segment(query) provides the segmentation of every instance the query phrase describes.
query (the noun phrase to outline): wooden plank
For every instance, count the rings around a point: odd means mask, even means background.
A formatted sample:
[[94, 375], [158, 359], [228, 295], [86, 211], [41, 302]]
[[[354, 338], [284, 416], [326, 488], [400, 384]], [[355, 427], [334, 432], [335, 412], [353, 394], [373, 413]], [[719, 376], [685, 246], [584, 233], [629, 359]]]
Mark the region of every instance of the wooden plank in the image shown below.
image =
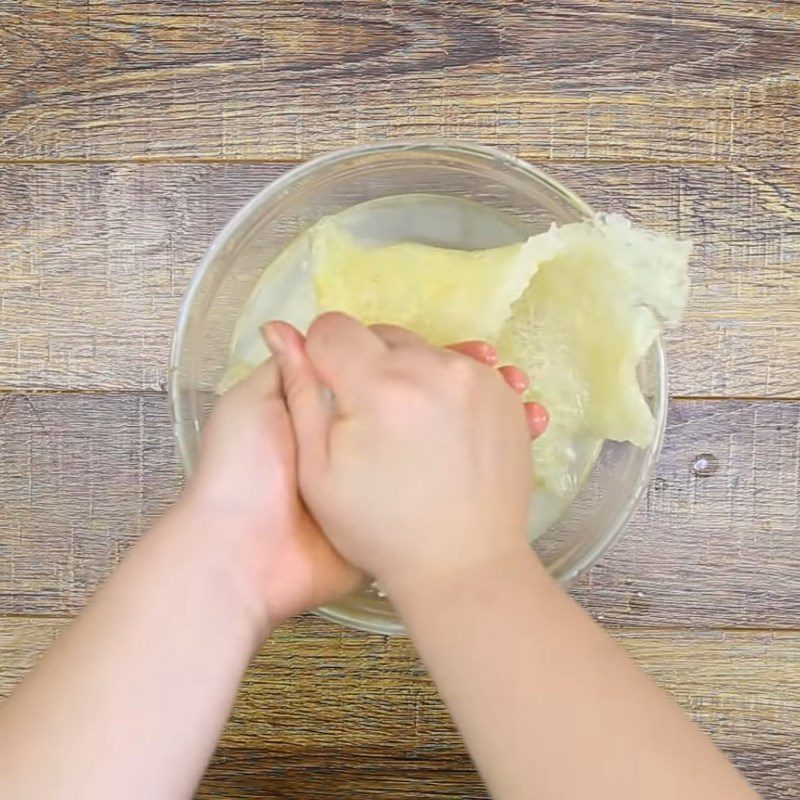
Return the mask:
[[212, 0], [177, 6], [171, 3], [61, 1], [17, 0], [0, 8], [0, 50], [11, 55], [0, 63], [0, 159], [254, 158], [275, 160], [303, 158], [332, 148], [388, 137], [418, 136], [457, 137], [494, 143], [535, 158], [683, 160], [796, 164], [800, 150], [797, 130], [800, 90], [797, 6], [789, 1], [754, 4], [747, 0], [683, 1], [679, 5], [625, 0], [587, 0], [531, 5], [513, 0], [476, 0], [444, 5], [415, 0], [346, 3], [285, 0], [263, 4], [238, 0], [226, 3], [224, 15]]
[[[0, 329], [0, 386], [33, 389], [151, 389], [165, 386], [170, 335], [189, 276], [215, 234], [245, 201], [287, 168], [279, 165], [55, 165], [0, 167]], [[550, 171], [599, 209], [623, 212], [634, 220], [694, 240], [696, 248], [691, 267], [694, 291], [685, 323], [669, 337], [672, 390], [679, 395], [800, 397], [800, 170], [709, 166], [554, 165]]]
[[[595, 616], [609, 623], [629, 625], [797, 628], [800, 613], [800, 403], [715, 401], [678, 401], [673, 406], [667, 439], [653, 482], [629, 529], [607, 557], [576, 584], [573, 593]], [[133, 540], [178, 492], [179, 479], [165, 397], [157, 394], [62, 394], [58, 395], [7, 395], [0, 399], [0, 613], [66, 614], [76, 610]]]
[[[349, 632], [310, 616], [283, 626], [255, 659], [243, 683], [235, 709], [199, 797], [386, 797], [485, 797], [480, 784], [432, 684], [418, 662], [408, 641]], [[635, 660], [655, 677], [766, 795], [773, 799], [797, 797], [800, 754], [795, 746], [800, 736], [800, 633], [622, 630], [613, 632]], [[34, 660], [53, 640], [63, 623], [53, 619], [0, 619], [0, 696], [5, 695]]]

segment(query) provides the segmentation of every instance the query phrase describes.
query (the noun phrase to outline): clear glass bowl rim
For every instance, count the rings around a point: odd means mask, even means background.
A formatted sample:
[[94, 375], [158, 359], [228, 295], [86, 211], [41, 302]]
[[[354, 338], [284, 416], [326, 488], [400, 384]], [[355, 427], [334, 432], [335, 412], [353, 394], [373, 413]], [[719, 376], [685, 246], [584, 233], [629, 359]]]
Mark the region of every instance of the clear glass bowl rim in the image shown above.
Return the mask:
[[[168, 375], [168, 395], [172, 426], [185, 475], [190, 476], [193, 467], [186, 435], [187, 422], [179, 398], [181, 393], [179, 363], [194, 302], [210, 266], [235, 237], [244, 224], [258, 208], [279, 198], [314, 173], [344, 162], [361, 158], [410, 152], [444, 153], [491, 162], [517, 173], [557, 196], [582, 217], [592, 217], [595, 213], [582, 199], [555, 179], [520, 158], [488, 146], [446, 139], [404, 139], [355, 146], [320, 155], [292, 168], [263, 188], [235, 214], [217, 235], [194, 271], [180, 308], [172, 342]], [[667, 370], [662, 338], [659, 334], [649, 353], [657, 380], [654, 397], [656, 433], [644, 459], [637, 484], [624, 505], [619, 508], [611, 524], [593, 539], [592, 546], [557, 576], [560, 583], [566, 586], [597, 562], [617, 540], [629, 522], [650, 480], [663, 443], [666, 425], [668, 400]], [[403, 634], [405, 630], [401, 623], [348, 613], [340, 604], [318, 608], [315, 613], [343, 625], [368, 632], [382, 634]]]

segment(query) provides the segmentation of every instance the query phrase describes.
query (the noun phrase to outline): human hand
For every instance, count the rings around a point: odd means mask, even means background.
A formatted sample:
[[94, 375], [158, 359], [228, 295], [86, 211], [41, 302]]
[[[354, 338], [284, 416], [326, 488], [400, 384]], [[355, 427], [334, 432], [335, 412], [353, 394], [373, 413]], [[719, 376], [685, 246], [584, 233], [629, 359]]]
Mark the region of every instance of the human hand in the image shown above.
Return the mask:
[[[398, 584], [426, 577], [434, 578], [527, 547], [524, 533], [531, 478], [528, 418], [535, 433], [547, 423], [540, 406], [524, 406], [500, 374], [461, 353], [432, 347], [410, 332], [384, 325], [369, 329], [342, 314], [325, 314], [310, 327], [304, 353], [285, 341], [286, 326], [269, 325], [266, 336], [279, 364], [298, 443], [300, 484], [303, 496], [336, 548], [345, 558], [380, 580], [390, 593]], [[321, 385], [329, 387], [335, 400], [335, 412], [325, 400]]]
[[271, 359], [218, 400], [203, 432], [199, 465], [178, 505], [196, 519], [196, 528], [213, 532], [214, 542], [223, 548], [234, 578], [264, 633], [296, 613], [308, 610], [354, 590], [363, 580], [356, 569], [347, 564], [328, 542], [298, 496], [296, 443], [281, 387], [279, 371]]

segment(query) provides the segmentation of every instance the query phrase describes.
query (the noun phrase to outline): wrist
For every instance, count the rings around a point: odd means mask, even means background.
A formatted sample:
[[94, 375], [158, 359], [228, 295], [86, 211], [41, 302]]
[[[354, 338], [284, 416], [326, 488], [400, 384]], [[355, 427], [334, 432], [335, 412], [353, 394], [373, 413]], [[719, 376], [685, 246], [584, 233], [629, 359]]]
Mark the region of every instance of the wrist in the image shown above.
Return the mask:
[[424, 613], [456, 603], [460, 605], [480, 600], [480, 596], [509, 581], [515, 575], [524, 573], [526, 580], [537, 582], [550, 581], [548, 574], [542, 565], [529, 542], [522, 538], [503, 547], [495, 547], [490, 551], [472, 554], [459, 553], [455, 558], [440, 559], [438, 563], [391, 572], [379, 581], [402, 617], [420, 612]]
[[252, 642], [252, 650], [257, 649], [281, 621], [272, 619], [264, 600], [264, 586], [258, 586], [250, 567], [254, 562], [251, 542], [257, 541], [257, 532], [243, 534], [244, 527], [226, 515], [217, 513], [211, 508], [192, 502], [192, 496], [185, 493], [167, 512], [162, 523], [170, 532], [181, 552], [178, 558], [196, 572], [198, 580], [206, 583], [209, 599], [231, 618], [231, 624], [241, 627], [242, 635]]

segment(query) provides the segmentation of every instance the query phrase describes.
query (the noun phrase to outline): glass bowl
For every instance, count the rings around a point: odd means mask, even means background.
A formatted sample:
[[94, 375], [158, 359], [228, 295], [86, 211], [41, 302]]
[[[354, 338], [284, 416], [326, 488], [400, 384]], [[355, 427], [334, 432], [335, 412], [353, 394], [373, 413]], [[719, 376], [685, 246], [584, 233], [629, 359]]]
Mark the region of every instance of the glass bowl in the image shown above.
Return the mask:
[[[214, 402], [216, 385], [223, 374], [236, 321], [265, 268], [297, 236], [324, 216], [334, 214], [359, 203], [402, 194], [440, 195], [475, 201], [512, 220], [513, 232], [499, 233], [495, 245], [545, 230], [553, 223], [563, 224], [587, 218], [593, 212], [582, 200], [550, 177], [520, 159], [486, 147], [445, 141], [400, 141], [354, 148], [326, 155], [295, 168], [265, 188], [235, 215], [214, 241], [194, 274], [180, 311], [172, 349], [169, 390], [174, 429], [184, 470], [190, 475], [197, 456], [203, 423]], [[565, 585], [597, 560], [625, 528], [646, 486], [662, 441], [666, 415], [666, 371], [662, 342], [658, 339], [640, 365], [639, 379], [657, 422], [655, 438], [646, 450], [627, 443], [607, 442], [572, 506], [533, 545], [553, 577]], [[402, 633], [404, 627], [388, 602], [372, 589], [321, 608], [318, 613], [345, 625], [384, 634]], [[459, 247], [449, 234], [439, 244]]]

